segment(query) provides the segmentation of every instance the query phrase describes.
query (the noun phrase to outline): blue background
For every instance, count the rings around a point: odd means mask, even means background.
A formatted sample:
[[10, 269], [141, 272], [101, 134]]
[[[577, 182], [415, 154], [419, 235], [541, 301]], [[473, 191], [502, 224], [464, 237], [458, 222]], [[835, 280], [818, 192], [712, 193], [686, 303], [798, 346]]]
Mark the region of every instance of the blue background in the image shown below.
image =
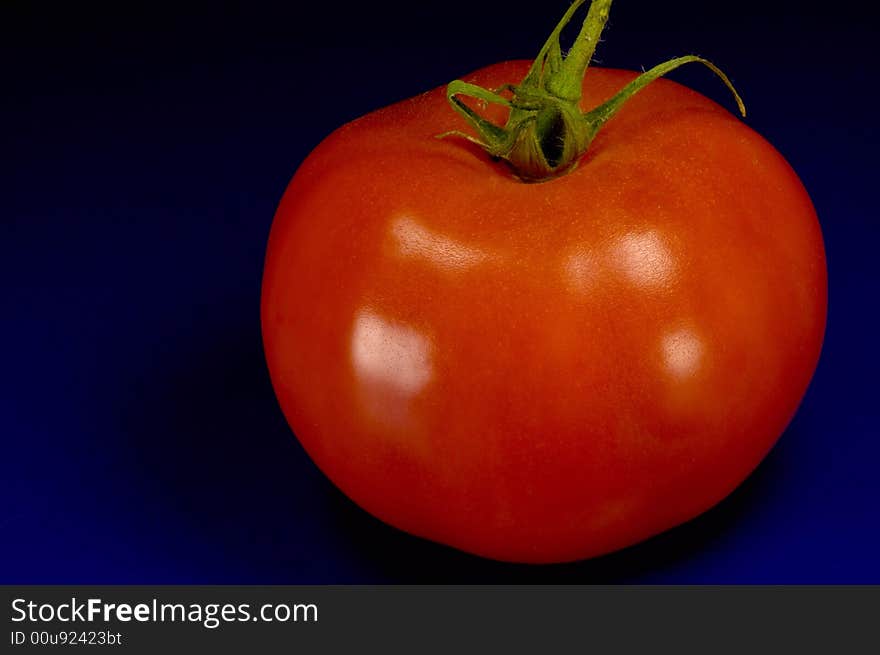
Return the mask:
[[[689, 51], [711, 58], [729, 73], [750, 107], [748, 121], [788, 158], [812, 194], [827, 242], [831, 306], [824, 352], [813, 382], [790, 428], [757, 472], [721, 505], [689, 524], [619, 553], [578, 564], [532, 567], [489, 562], [405, 535], [360, 511], [315, 469], [288, 429], [274, 398], [262, 356], [258, 308], [263, 253], [275, 206], [297, 165], [325, 135], [348, 120], [502, 59], [532, 57], [566, 6], [564, 2], [514, 3], [448, 0], [405, 7], [381, 0], [304, 9], [299, 2], [189, 4], [182, 11], [151, 4], [38, 3], [4, 2], [0, 11], [0, 467], [0, 583], [358, 583], [375, 582], [880, 583], [878, 353], [878, 149], [874, 19], [855, 3], [836, 2], [833, 10], [804, 8], [800, 2], [726, 3], [668, 0], [665, 4], [618, 0], [597, 59], [604, 65], [637, 69]], [[672, 76], [731, 106], [724, 87], [699, 67]]]

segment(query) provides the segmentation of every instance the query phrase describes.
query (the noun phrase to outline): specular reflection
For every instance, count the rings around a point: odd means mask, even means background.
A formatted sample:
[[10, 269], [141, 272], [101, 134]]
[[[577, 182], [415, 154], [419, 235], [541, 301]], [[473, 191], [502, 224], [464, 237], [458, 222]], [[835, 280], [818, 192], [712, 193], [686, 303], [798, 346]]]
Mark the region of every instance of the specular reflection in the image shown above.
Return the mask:
[[403, 257], [424, 259], [440, 269], [451, 270], [467, 269], [485, 262], [491, 257], [481, 249], [461, 243], [447, 236], [436, 233], [409, 216], [403, 216], [394, 220], [389, 231], [398, 253]]
[[419, 430], [412, 406], [413, 401], [430, 381], [433, 375], [432, 350], [431, 341], [416, 329], [396, 321], [390, 320], [371, 310], [365, 309], [356, 316], [351, 335], [351, 359], [356, 381], [355, 394], [363, 412], [374, 421], [402, 436], [412, 435]]
[[661, 345], [664, 362], [667, 369], [672, 375], [678, 378], [682, 378], [690, 376], [697, 372], [701, 364], [704, 349], [703, 344], [698, 334], [690, 328], [679, 328], [666, 333], [663, 337]]
[[357, 375], [361, 380], [387, 385], [402, 394], [410, 395], [418, 392], [431, 378], [430, 342], [416, 330], [402, 324], [387, 321], [377, 314], [365, 309], [355, 319], [352, 333], [351, 346], [352, 362]]
[[674, 260], [662, 237], [655, 230], [641, 232], [632, 232], [623, 236], [613, 244], [610, 254], [612, 264], [634, 284], [641, 286], [654, 286], [668, 283], [674, 272]]
[[578, 245], [564, 256], [561, 262], [561, 272], [566, 285], [574, 291], [586, 295], [594, 289], [596, 282], [609, 273], [636, 287], [651, 289], [667, 286], [672, 283], [676, 270], [674, 256], [661, 235], [653, 230], [629, 232], [609, 242], [594, 243], [586, 242]]

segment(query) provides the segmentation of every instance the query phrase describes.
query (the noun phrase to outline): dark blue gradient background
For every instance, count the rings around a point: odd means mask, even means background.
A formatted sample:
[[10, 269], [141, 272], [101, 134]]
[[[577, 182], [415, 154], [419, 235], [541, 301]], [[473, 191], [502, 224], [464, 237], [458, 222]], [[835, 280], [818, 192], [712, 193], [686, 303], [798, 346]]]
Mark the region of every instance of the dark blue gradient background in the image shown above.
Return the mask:
[[[502, 59], [533, 56], [566, 4], [534, 1], [537, 17], [526, 13], [525, 4], [452, 0], [402, 7], [379, 1], [303, 8], [299, 2], [188, 4], [185, 9], [133, 4], [3, 2], [0, 8], [0, 331], [0, 583], [365, 583], [406, 582], [880, 583], [880, 413], [878, 409], [878, 157], [875, 18], [857, 3], [837, 2], [832, 9], [809, 9], [800, 2], [734, 3], [669, 0], [665, 3], [618, 0], [597, 59], [606, 66], [638, 68], [687, 52], [705, 55], [727, 70], [750, 107], [748, 121], [786, 156], [809, 189], [822, 223], [829, 259], [830, 311], [825, 348], [815, 379], [793, 423], [759, 470], [719, 507], [684, 526], [617, 554], [578, 564], [534, 568], [489, 562], [399, 533], [360, 511], [317, 471], [291, 434], [276, 403], [262, 358], [258, 308], [262, 259], [275, 206], [298, 164], [325, 135], [348, 120]], [[731, 107], [725, 88], [701, 67], [672, 75]]]

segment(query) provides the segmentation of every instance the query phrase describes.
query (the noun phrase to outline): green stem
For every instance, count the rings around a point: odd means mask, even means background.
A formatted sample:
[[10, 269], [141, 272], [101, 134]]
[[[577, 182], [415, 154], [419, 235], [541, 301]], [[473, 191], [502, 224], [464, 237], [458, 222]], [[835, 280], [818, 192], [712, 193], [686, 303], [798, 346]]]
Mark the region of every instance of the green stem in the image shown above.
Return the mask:
[[[510, 99], [482, 87], [456, 80], [447, 86], [447, 97], [453, 109], [459, 113], [475, 131], [477, 136], [455, 131], [440, 136], [458, 135], [478, 144], [493, 156], [506, 160], [523, 181], [541, 181], [553, 178], [570, 170], [585, 152], [598, 131], [634, 95], [652, 81], [687, 63], [701, 63], [718, 75], [734, 96], [741, 114], [746, 115], [742, 100], [725, 74], [709, 61], [693, 55], [676, 58], [655, 66], [625, 86], [610, 100], [584, 114], [580, 109], [583, 79], [608, 18], [612, 0], [592, 0], [579, 34], [567, 56], [563, 56], [559, 39], [562, 31], [586, 0], [575, 0], [546, 41], [520, 85], [505, 85], [512, 94]], [[461, 95], [486, 102], [510, 107], [509, 118], [503, 127], [482, 117], [462, 100]]]
[[580, 100], [582, 93], [582, 80], [585, 72], [589, 65], [607, 21], [612, 0], [594, 0], [591, 4], [579, 34], [563, 63], [560, 73], [551, 77], [547, 89], [555, 96], [576, 101]]

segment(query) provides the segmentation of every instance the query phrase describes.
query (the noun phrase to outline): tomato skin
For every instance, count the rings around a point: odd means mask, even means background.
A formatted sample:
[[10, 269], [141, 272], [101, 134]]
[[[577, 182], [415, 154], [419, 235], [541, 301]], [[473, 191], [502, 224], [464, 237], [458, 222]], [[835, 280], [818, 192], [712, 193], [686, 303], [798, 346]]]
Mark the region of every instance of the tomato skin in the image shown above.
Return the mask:
[[[693, 518], [723, 499], [756, 467], [789, 423], [816, 367], [825, 328], [827, 281], [821, 231], [809, 197], [791, 167], [765, 140], [714, 102], [673, 82], [661, 80], [644, 89], [604, 128], [574, 172], [541, 184], [522, 184], [507, 168], [460, 140], [433, 137], [461, 127], [441, 88], [377, 111], [340, 128], [315, 149], [292, 179], [274, 218], [266, 259], [261, 310], [265, 351], [274, 388], [292, 430], [319, 467], [353, 500], [375, 516], [408, 532], [494, 559], [540, 563], [583, 559], [625, 547]], [[597, 105], [637, 75], [628, 71], [589, 68], [584, 83], [584, 109]], [[522, 78], [529, 64], [519, 61], [484, 68], [466, 79], [490, 89]]]

